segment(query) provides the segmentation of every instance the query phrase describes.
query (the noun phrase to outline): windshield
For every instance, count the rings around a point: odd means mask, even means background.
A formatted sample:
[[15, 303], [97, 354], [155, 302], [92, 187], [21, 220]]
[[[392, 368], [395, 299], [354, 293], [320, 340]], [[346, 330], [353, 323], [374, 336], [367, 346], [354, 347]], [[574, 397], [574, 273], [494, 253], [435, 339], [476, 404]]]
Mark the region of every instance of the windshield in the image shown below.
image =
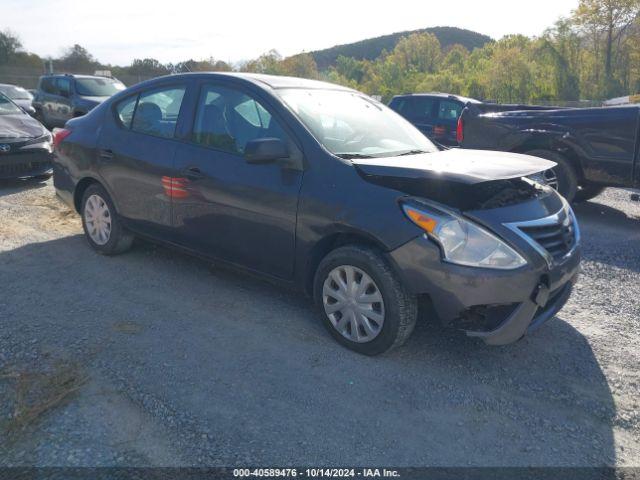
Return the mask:
[[310, 130], [318, 141], [333, 154], [346, 158], [370, 158], [437, 151], [436, 147], [412, 125], [387, 107], [372, 99], [356, 92], [331, 90], [297, 89], [283, 89], [278, 92], [280, 96]]
[[0, 93], [0, 115], [5, 115], [23, 113], [23, 111], [16, 105], [5, 96]]
[[82, 96], [91, 96], [108, 97], [126, 88], [124, 84], [116, 80], [107, 78], [76, 78], [75, 84], [77, 93]]
[[13, 100], [32, 100], [32, 95], [25, 89], [21, 87], [10, 85], [0, 85], [0, 93], [4, 94], [9, 98]]

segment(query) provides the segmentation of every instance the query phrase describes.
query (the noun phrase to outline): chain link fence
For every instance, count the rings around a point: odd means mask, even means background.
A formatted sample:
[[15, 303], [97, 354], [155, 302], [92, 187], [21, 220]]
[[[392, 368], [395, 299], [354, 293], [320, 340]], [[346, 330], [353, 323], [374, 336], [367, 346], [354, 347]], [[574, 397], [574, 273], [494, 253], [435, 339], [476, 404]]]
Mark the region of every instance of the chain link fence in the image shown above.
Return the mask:
[[[0, 66], [0, 83], [12, 84], [21, 86], [26, 89], [37, 89], [39, 78], [47, 72], [44, 67], [33, 67], [11, 66]], [[123, 74], [116, 77], [126, 85], [130, 86], [153, 77], [147, 76], [131, 74]], [[93, 71], [75, 71], [53, 72], [56, 73], [65, 73], [83, 75], [93, 75], [97, 72]]]

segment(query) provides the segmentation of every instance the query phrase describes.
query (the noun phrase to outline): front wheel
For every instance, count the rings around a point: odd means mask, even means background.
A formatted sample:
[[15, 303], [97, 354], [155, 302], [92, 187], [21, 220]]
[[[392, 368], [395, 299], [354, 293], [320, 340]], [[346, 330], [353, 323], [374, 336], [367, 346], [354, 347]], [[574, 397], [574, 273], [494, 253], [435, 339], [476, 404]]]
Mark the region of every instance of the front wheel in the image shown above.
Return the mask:
[[125, 230], [109, 195], [101, 185], [93, 184], [87, 188], [83, 195], [81, 215], [84, 232], [89, 243], [94, 250], [101, 254], [112, 255], [124, 252], [130, 248], [134, 238], [132, 234]]
[[371, 248], [358, 246], [346, 246], [337, 249], [326, 256], [319, 265], [314, 282], [314, 298], [322, 310], [323, 323], [331, 335], [341, 344], [359, 353], [370, 355], [377, 355], [402, 345], [413, 331], [417, 316], [417, 297], [407, 292], [394, 272], [378, 252]]
[[578, 188], [578, 177], [574, 168], [568, 159], [562, 155], [556, 152], [548, 150], [533, 150], [525, 153], [525, 154], [553, 161], [558, 165], [534, 177], [534, 179], [555, 189], [570, 203], [574, 201]]

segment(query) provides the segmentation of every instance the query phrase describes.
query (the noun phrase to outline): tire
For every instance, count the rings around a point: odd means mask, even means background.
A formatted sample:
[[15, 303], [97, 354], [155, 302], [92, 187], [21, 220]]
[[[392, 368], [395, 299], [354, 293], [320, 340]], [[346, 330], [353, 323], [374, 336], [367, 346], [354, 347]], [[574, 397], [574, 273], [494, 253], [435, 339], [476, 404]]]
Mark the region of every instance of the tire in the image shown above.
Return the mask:
[[[376, 250], [368, 247], [353, 245], [341, 247], [331, 252], [321, 262], [314, 277], [314, 298], [320, 310], [324, 325], [337, 342], [350, 349], [362, 354], [373, 356], [389, 351], [402, 345], [411, 334], [415, 326], [418, 308], [417, 297], [408, 293], [393, 270]], [[360, 298], [368, 297], [372, 302], [357, 302], [349, 295], [356, 295], [355, 288], [359, 286], [366, 289], [360, 294]], [[343, 285], [352, 285], [354, 289], [350, 290], [340, 287], [334, 278], [342, 279]], [[350, 297], [344, 302], [337, 301], [332, 295], [340, 296], [341, 292], [345, 292], [344, 298]], [[354, 320], [358, 324], [354, 333]], [[340, 309], [334, 305], [344, 305]], [[359, 341], [353, 338], [359, 337]]]
[[557, 166], [551, 169], [557, 179], [557, 190], [569, 203], [573, 202], [578, 190], [578, 178], [577, 173], [567, 158], [556, 152], [548, 150], [531, 150], [524, 154], [538, 157], [556, 162]]
[[[81, 210], [82, 223], [86, 239], [92, 248], [97, 252], [104, 255], [113, 255], [122, 253], [130, 248], [133, 242], [134, 236], [123, 227], [122, 222], [109, 195], [101, 185], [92, 183], [83, 194]], [[109, 226], [102, 229], [108, 222]], [[105, 235], [100, 235], [101, 231]]]
[[602, 193], [607, 187], [595, 185], [588, 185], [579, 187], [574, 198], [574, 203], [584, 202], [592, 199], [596, 197]]

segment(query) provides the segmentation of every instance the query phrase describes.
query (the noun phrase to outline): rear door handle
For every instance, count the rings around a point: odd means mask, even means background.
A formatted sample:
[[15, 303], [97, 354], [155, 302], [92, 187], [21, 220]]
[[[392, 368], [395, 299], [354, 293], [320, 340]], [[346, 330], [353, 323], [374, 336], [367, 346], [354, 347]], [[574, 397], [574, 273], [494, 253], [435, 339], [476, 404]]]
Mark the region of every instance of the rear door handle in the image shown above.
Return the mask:
[[112, 150], [108, 149], [101, 149], [99, 153], [100, 158], [105, 159], [112, 159], [114, 155]]
[[194, 167], [188, 167], [184, 169], [181, 171], [181, 175], [191, 180], [195, 180], [199, 179], [204, 178], [205, 175], [203, 173], [198, 167], [192, 166]]

